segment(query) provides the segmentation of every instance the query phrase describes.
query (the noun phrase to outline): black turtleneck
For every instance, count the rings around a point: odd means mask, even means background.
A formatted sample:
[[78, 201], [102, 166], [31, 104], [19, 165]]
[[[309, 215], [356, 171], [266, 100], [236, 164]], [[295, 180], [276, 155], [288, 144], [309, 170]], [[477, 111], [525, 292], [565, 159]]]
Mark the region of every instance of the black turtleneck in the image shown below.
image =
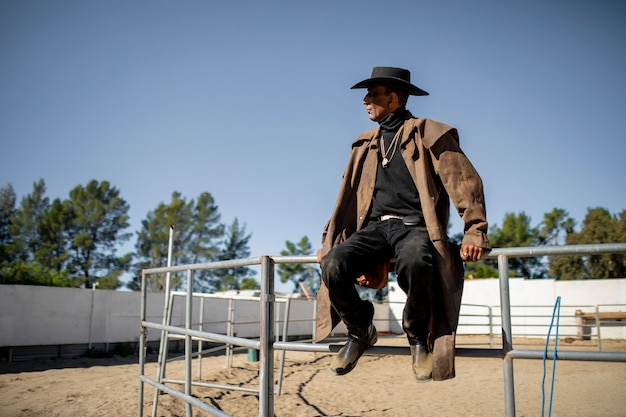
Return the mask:
[[371, 218], [377, 218], [385, 214], [394, 214], [404, 216], [422, 214], [419, 195], [402, 156], [400, 148], [401, 136], [396, 144], [397, 148], [395, 154], [390, 147], [395, 135], [402, 126], [406, 117], [410, 115], [405, 108], [401, 108], [383, 117], [379, 122], [380, 129], [385, 145], [385, 150], [388, 151], [387, 156], [390, 161], [385, 169], [382, 165], [382, 147], [379, 146], [378, 166], [372, 205]]

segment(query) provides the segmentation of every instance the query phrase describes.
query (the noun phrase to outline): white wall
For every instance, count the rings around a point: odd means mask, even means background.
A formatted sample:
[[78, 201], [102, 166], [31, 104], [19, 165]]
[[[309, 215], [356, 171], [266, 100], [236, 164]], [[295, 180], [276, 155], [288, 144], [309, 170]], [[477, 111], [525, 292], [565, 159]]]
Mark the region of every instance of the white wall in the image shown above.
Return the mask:
[[[18, 346], [121, 342], [128, 342], [138, 340], [139, 329], [140, 293], [52, 287], [9, 285], [0, 285], [0, 346]], [[147, 312], [151, 320], [162, 317], [163, 305], [163, 294], [150, 294], [147, 307]]]
[[[134, 292], [12, 285], [0, 285], [0, 347], [131, 342], [139, 340], [140, 293]], [[593, 311], [595, 304], [621, 304], [621, 307], [604, 307], [604, 311], [624, 311], [626, 304], [626, 279], [603, 280], [566, 281], [510, 279], [509, 284], [513, 316], [543, 315], [543, 318], [513, 317], [514, 334], [547, 333], [556, 298], [561, 297], [560, 335], [576, 335], [578, 329], [573, 315], [575, 310]], [[462, 314], [479, 314], [486, 316], [487, 306], [493, 306], [494, 314], [499, 315], [499, 280], [466, 280], [463, 298]], [[375, 324], [380, 332], [401, 333], [401, 319], [405, 296], [395, 283], [391, 281], [389, 295], [390, 305], [375, 304]], [[229, 300], [213, 298], [205, 301], [203, 318], [199, 317], [200, 301], [194, 297], [194, 329], [200, 321], [206, 323], [202, 330], [225, 334], [229, 310]], [[241, 323], [234, 328], [238, 337], [258, 337], [260, 309], [258, 301], [235, 301], [235, 321]], [[314, 302], [302, 299], [293, 299], [290, 314], [289, 335], [312, 335]], [[486, 317], [461, 317], [459, 334], [487, 334], [488, 330]], [[162, 294], [148, 294], [147, 307], [148, 321], [162, 323], [164, 299]], [[184, 298], [175, 297], [172, 325], [184, 325]], [[626, 339], [626, 324], [602, 329], [602, 338]], [[147, 340], [158, 340], [161, 332], [150, 329]], [[282, 319], [285, 309], [284, 304], [277, 304], [276, 311]], [[334, 333], [345, 333], [345, 327], [339, 326]], [[499, 333], [499, 319], [493, 323], [495, 331]], [[276, 332], [282, 332], [282, 327], [278, 326]], [[484, 307], [471, 307], [473, 303]]]
[[[594, 313], [596, 305], [608, 305], [600, 307], [600, 311], [626, 311], [626, 279], [566, 281], [544, 280], [526, 280], [512, 277], [509, 281], [509, 292], [514, 335], [547, 335], [557, 299], [560, 296], [559, 336], [577, 336], [580, 329], [574, 316], [576, 310]], [[478, 314], [485, 315], [491, 306], [494, 315], [500, 316], [500, 288], [498, 279], [481, 279], [477, 280], [465, 280], [458, 334], [487, 334], [489, 330], [487, 318], [466, 316]], [[403, 304], [406, 298], [395, 282], [390, 284], [389, 300], [395, 302], [390, 305], [391, 315], [401, 319]], [[602, 338], [626, 339], [626, 322], [622, 325], [601, 327]], [[501, 326], [500, 318], [495, 318], [494, 323], [494, 330], [499, 334]], [[621, 306], [609, 306], [609, 304], [618, 304]], [[553, 325], [552, 336], [556, 332]]]
[[[140, 321], [141, 293], [135, 292], [13, 285], [0, 285], [0, 347], [102, 343], [134, 342], [139, 339]], [[204, 331], [226, 334], [230, 311], [229, 299], [219, 298], [205, 299], [202, 318], [200, 314], [202, 301], [200, 297], [194, 297], [192, 322], [195, 330], [202, 321]], [[259, 337], [260, 305], [258, 301], [236, 300], [234, 304], [234, 321], [238, 323], [235, 327], [235, 335], [242, 337]], [[314, 303], [307, 300], [293, 299], [290, 315], [292, 321], [289, 326], [290, 334], [311, 334], [313, 326]], [[163, 323], [164, 295], [151, 293], [147, 295], [146, 315], [149, 322]], [[185, 322], [185, 297], [174, 296], [171, 325], [183, 326]], [[148, 330], [148, 341], [159, 340], [160, 330]], [[276, 314], [284, 317], [285, 303], [276, 303]], [[283, 331], [281, 326], [277, 331]]]

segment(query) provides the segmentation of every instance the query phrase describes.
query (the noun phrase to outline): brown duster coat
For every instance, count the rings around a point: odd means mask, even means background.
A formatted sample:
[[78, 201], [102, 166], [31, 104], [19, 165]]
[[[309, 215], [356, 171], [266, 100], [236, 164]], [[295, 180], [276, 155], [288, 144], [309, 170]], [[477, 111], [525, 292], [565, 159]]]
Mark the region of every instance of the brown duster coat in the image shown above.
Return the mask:
[[[400, 144], [400, 150], [418, 191], [429, 236], [435, 248], [438, 281], [434, 282], [431, 329], [431, 339], [433, 343], [433, 380], [442, 380], [454, 377], [454, 359], [455, 339], [462, 294], [464, 269], [457, 246], [448, 241], [447, 232], [451, 199], [464, 223], [464, 233], [463, 243], [488, 248], [486, 215], [482, 182], [477, 172], [460, 149], [456, 129], [430, 119], [416, 118], [408, 114], [404, 124], [404, 130]], [[335, 246], [347, 239], [351, 234], [365, 226], [372, 200], [378, 162], [379, 127], [361, 134], [353, 143], [350, 156], [333, 213], [325, 228], [322, 240], [322, 256]], [[340, 320], [332, 308], [326, 286], [322, 283], [318, 296], [316, 341], [320, 341], [327, 337]]]

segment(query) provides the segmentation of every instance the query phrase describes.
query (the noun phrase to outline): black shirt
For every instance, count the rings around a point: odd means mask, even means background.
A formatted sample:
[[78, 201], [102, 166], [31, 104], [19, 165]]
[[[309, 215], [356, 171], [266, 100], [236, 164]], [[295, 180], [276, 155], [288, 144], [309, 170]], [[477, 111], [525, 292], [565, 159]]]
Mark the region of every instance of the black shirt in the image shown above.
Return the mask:
[[382, 215], [393, 214], [402, 216], [417, 215], [421, 216], [422, 212], [419, 196], [417, 190], [400, 151], [401, 136], [395, 144], [396, 150], [391, 148], [394, 136], [403, 125], [407, 112], [404, 107], [383, 117], [380, 121], [380, 129], [384, 142], [384, 146], [389, 162], [385, 169], [382, 165], [383, 158], [381, 145], [379, 149], [378, 165], [370, 218], [378, 218]]

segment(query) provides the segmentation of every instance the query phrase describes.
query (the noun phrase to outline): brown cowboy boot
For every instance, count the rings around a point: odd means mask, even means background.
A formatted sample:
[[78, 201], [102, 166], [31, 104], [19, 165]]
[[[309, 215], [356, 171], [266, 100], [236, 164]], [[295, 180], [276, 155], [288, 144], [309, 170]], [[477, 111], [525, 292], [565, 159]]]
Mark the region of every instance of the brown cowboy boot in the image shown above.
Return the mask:
[[363, 355], [364, 351], [375, 344], [377, 340], [377, 332], [374, 325], [370, 324], [368, 328], [364, 330], [352, 331], [349, 330], [348, 341], [340, 350], [334, 358], [331, 364], [330, 369], [338, 375], [344, 375], [350, 372], [356, 365], [359, 358]]

